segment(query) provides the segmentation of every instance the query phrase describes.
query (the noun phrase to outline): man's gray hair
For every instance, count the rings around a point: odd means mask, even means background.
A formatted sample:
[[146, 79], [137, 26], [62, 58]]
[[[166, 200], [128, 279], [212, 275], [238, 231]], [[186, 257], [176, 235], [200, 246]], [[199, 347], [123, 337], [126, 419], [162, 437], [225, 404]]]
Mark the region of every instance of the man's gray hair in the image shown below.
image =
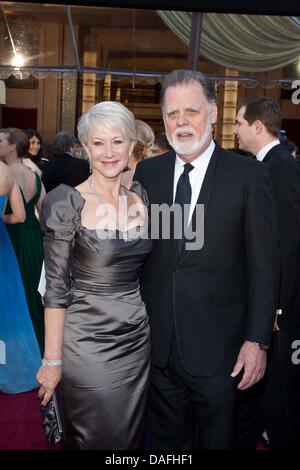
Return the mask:
[[77, 141], [77, 140], [74, 134], [65, 131], [61, 131], [56, 134], [56, 135], [53, 140], [52, 145], [52, 150], [54, 155], [60, 155], [69, 152], [70, 149], [76, 145]]
[[78, 137], [82, 144], [87, 144], [90, 133], [98, 127], [103, 125], [111, 129], [120, 129], [130, 142], [136, 141], [136, 132], [135, 119], [133, 113], [120, 103], [111, 101], [104, 101], [97, 104], [92, 107], [84, 114], [80, 118], [77, 126], [78, 132]]
[[214, 82], [201, 72], [189, 70], [175, 70], [166, 76], [163, 82], [160, 95], [161, 95], [161, 107], [164, 108], [164, 102], [166, 91], [169, 87], [175, 86], [183, 84], [187, 84], [194, 81], [199, 83], [201, 86], [209, 104], [211, 105], [216, 103], [217, 98], [214, 86]]

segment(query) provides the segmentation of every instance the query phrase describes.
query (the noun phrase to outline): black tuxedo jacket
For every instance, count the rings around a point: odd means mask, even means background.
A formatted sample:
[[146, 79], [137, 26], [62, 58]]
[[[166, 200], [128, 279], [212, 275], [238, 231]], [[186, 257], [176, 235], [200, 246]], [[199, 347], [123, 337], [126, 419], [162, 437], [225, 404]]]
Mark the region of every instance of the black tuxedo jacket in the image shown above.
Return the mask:
[[84, 181], [90, 176], [89, 163], [85, 160], [74, 157], [68, 154], [64, 154], [56, 156], [53, 160], [46, 163], [43, 170], [42, 179], [46, 192], [50, 191], [62, 183], [74, 187], [78, 185]]
[[[240, 156], [216, 146], [207, 169], [198, 201], [205, 205], [204, 228], [204, 248], [194, 251], [184, 251], [177, 257], [174, 239], [153, 241], [153, 249], [146, 263], [142, 284], [142, 293], [150, 318], [151, 327], [153, 364], [163, 368], [167, 363], [173, 331], [175, 327], [179, 350], [184, 367], [191, 375], [202, 376], [227, 374], [231, 372], [241, 346], [246, 339], [266, 344], [270, 342], [279, 288], [279, 258], [275, 220], [275, 206], [267, 168], [255, 161]], [[167, 154], [142, 161], [137, 167], [135, 177], [147, 191], [150, 204], [172, 204], [175, 154], [172, 150]]]
[[262, 162], [268, 166], [270, 178], [273, 185], [276, 208], [279, 237], [281, 265], [282, 269], [281, 274], [281, 282], [279, 306], [283, 309], [283, 315], [279, 317], [279, 325], [281, 329], [288, 326], [300, 326], [300, 291], [299, 287], [300, 271], [300, 166], [282, 144], [274, 146], [268, 153]]

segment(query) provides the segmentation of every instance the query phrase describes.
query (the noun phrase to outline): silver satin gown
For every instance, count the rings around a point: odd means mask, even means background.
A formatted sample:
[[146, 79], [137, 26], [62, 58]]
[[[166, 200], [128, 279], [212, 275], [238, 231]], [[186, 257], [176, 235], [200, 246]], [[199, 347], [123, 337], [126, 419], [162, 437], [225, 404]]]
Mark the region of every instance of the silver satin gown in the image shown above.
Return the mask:
[[[141, 300], [138, 283], [138, 273], [151, 247], [151, 239], [99, 239], [96, 230], [85, 229], [81, 224], [81, 210], [85, 201], [77, 190], [65, 185], [59, 185], [44, 198], [41, 221], [44, 233], [45, 261], [47, 285], [44, 301], [46, 307], [66, 307], [62, 352], [63, 368], [60, 390], [65, 423], [66, 447], [73, 449], [135, 449], [142, 448], [144, 414], [148, 389], [150, 350], [149, 323], [144, 304]], [[135, 191], [144, 194], [140, 186], [136, 183]]]

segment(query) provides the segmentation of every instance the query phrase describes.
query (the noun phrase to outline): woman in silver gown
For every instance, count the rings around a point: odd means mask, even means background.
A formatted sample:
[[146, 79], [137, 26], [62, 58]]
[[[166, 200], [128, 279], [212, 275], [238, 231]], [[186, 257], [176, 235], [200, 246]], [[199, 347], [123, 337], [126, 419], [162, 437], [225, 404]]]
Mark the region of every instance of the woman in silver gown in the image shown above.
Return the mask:
[[145, 306], [140, 297], [138, 278], [139, 271], [151, 247], [151, 241], [147, 237], [147, 220], [146, 199], [143, 189], [137, 184], [129, 191], [121, 185], [122, 174], [126, 168], [136, 139], [134, 115], [118, 102], [103, 102], [94, 106], [81, 117], [78, 126], [78, 136], [89, 156], [92, 167], [92, 173], [88, 180], [74, 188], [62, 184], [47, 194], [43, 203], [41, 222], [45, 236], [46, 293], [44, 297], [46, 342], [43, 364], [36, 377], [41, 385], [39, 395], [45, 405], [59, 382], [60, 393], [65, 424], [65, 443], [67, 448], [78, 449], [142, 449], [143, 423], [148, 387], [150, 352], [149, 326]]

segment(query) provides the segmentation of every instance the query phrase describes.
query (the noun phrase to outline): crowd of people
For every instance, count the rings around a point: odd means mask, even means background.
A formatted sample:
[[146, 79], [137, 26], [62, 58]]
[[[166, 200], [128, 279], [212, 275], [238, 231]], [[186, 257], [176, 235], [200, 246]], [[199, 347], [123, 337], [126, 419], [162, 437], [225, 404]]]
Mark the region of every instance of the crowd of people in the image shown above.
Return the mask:
[[[138, 119], [120, 102], [104, 101], [93, 106], [79, 119], [76, 136], [62, 129], [50, 144], [43, 142], [38, 130], [0, 129], [0, 290], [1, 296], [0, 339], [6, 346], [6, 361], [0, 365], [0, 392], [19, 393], [37, 388], [42, 405], [47, 405], [56, 390], [64, 423], [64, 448], [69, 449], [255, 449], [263, 435], [271, 449], [294, 449], [300, 446], [300, 367], [292, 358], [294, 344], [300, 337], [300, 302], [296, 278], [300, 269], [300, 166], [292, 152], [296, 150], [281, 132], [281, 109], [274, 100], [264, 97], [252, 98], [239, 103], [234, 131], [238, 148], [234, 151], [221, 148], [212, 136], [218, 117], [217, 100], [213, 84], [203, 73], [178, 69], [166, 76], [161, 89], [161, 105], [165, 131], [155, 134], [148, 124]], [[47, 285], [42, 296], [37, 289], [44, 275]]]

